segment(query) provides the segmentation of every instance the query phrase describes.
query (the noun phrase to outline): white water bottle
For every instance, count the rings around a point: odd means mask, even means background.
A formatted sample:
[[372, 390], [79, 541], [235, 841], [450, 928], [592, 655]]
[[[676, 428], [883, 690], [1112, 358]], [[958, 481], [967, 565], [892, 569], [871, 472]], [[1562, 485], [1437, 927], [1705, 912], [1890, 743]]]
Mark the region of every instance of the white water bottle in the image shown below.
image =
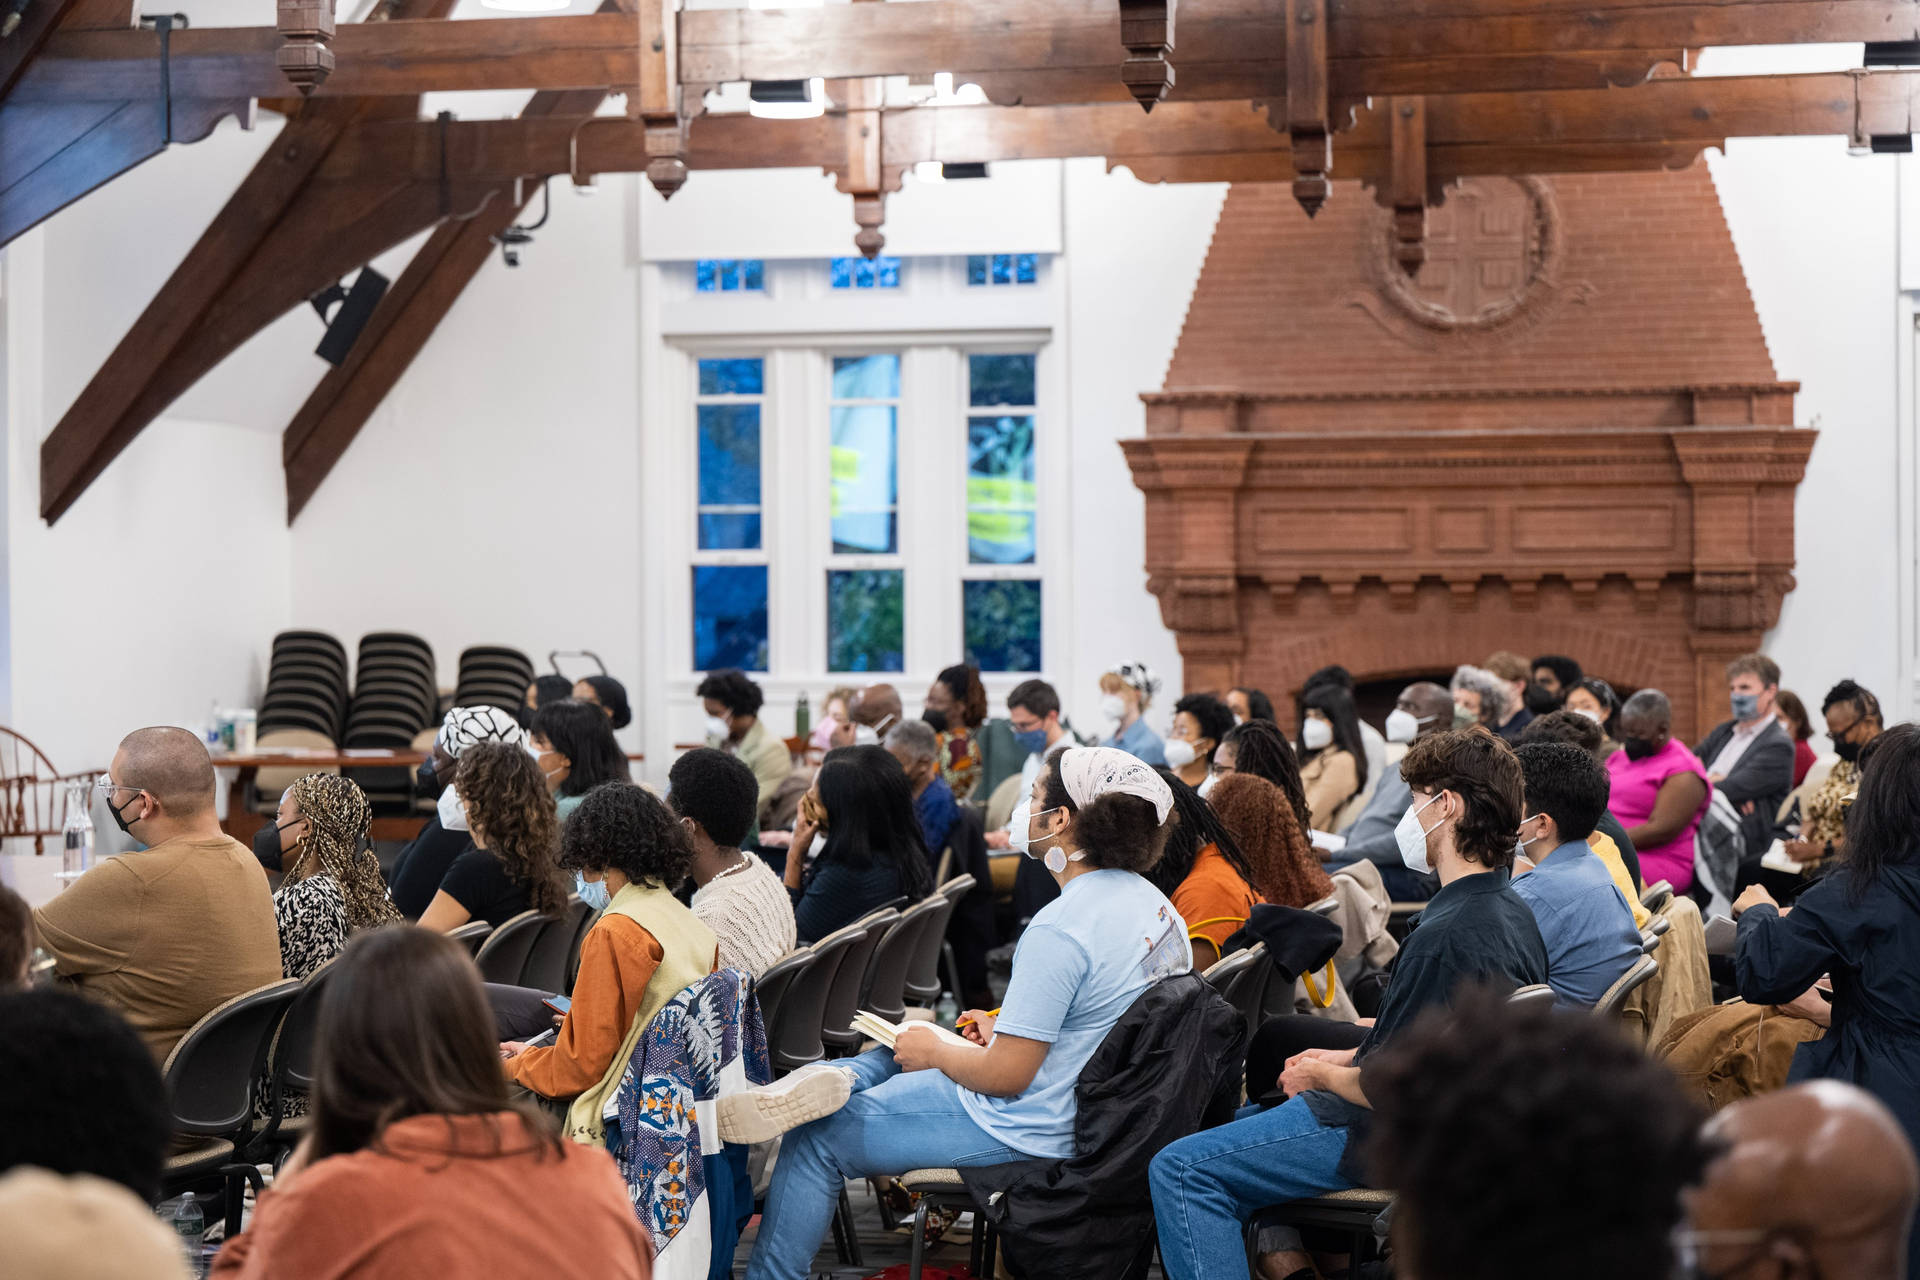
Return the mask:
[[88, 785], [83, 779], [73, 779], [68, 783], [67, 814], [64, 826], [64, 847], [61, 879], [69, 883], [85, 873], [93, 865], [95, 828], [89, 813], [90, 794]]
[[195, 1197], [189, 1194], [180, 1198], [171, 1216], [171, 1224], [187, 1257], [190, 1273], [197, 1277], [206, 1274], [203, 1260], [204, 1246], [204, 1215]]

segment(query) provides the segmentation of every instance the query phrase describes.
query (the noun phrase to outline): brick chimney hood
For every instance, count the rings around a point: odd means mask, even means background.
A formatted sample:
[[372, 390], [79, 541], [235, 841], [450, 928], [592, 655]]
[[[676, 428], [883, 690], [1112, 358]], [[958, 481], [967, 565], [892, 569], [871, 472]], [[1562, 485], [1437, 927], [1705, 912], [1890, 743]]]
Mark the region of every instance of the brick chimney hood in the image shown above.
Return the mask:
[[1146, 503], [1146, 567], [1166, 624], [1176, 632], [1190, 689], [1260, 686], [1282, 703], [1315, 667], [1342, 662], [1363, 682], [1450, 668], [1500, 650], [1569, 654], [1622, 688], [1660, 687], [1673, 699], [1676, 732], [1690, 739], [1724, 715], [1724, 662], [1759, 646], [1793, 584], [1793, 497], [1817, 433], [1792, 427], [1794, 384], [1778, 381], [1709, 173], [1702, 163], [1679, 172], [1466, 180], [1430, 215], [1425, 266], [1411, 278], [1395, 263], [1390, 215], [1354, 184], [1344, 184], [1311, 222], [1280, 183], [1230, 188], [1162, 391], [1146, 394], [1147, 437], [1122, 444]]

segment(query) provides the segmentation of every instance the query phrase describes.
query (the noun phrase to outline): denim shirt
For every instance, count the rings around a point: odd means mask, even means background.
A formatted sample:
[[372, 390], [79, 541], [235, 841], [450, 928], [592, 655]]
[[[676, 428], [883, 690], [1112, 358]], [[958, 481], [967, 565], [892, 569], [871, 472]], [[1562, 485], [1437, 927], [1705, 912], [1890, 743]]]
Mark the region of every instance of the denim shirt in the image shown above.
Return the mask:
[[1152, 766], [1164, 766], [1166, 762], [1162, 738], [1151, 730], [1143, 717], [1135, 720], [1130, 726], [1106, 740], [1102, 745], [1124, 751]]
[[1553, 850], [1530, 872], [1512, 880], [1512, 891], [1530, 906], [1548, 954], [1548, 980], [1563, 1004], [1591, 1007], [1642, 953], [1642, 944], [1631, 913], [1603, 863], [1583, 841], [1570, 841]]

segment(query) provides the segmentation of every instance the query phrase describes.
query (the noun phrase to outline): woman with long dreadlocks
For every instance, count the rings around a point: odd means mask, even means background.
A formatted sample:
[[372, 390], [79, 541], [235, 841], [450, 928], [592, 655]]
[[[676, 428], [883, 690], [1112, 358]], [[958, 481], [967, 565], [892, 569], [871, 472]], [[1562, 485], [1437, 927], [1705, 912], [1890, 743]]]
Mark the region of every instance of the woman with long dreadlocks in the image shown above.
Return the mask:
[[276, 820], [286, 877], [274, 895], [285, 977], [302, 980], [345, 949], [348, 933], [400, 920], [372, 851], [362, 848], [372, 818], [369, 803], [358, 785], [343, 776], [316, 774], [297, 779], [283, 795]]
[[1219, 958], [1221, 944], [1245, 923], [1252, 906], [1261, 900], [1251, 886], [1254, 874], [1233, 836], [1196, 789], [1188, 786], [1168, 769], [1155, 770], [1174, 792], [1174, 817], [1162, 857], [1144, 876], [1171, 901], [1186, 923], [1194, 954], [1193, 967], [1197, 971]]

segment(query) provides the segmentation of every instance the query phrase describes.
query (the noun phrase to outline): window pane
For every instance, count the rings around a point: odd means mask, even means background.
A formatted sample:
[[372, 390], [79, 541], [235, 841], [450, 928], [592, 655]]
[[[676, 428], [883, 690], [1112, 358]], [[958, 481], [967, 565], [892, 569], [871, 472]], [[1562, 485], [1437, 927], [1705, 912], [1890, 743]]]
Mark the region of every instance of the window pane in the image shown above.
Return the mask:
[[832, 398], [836, 400], [859, 399], [892, 399], [898, 397], [900, 382], [900, 356], [890, 354], [859, 357], [835, 357], [833, 364]]
[[969, 469], [967, 481], [967, 519], [970, 563], [979, 564], [1028, 564], [1036, 560], [1035, 515], [1036, 504], [1034, 426], [1031, 416], [971, 417], [969, 421]]
[[904, 670], [904, 571], [895, 569], [832, 571], [827, 572], [828, 670], [835, 672], [899, 672]]
[[834, 405], [831, 410], [831, 532], [835, 554], [891, 553], [897, 550], [894, 508], [897, 500], [895, 444], [896, 440], [896, 409], [889, 405]]
[[1035, 403], [1035, 356], [1031, 354], [1017, 355], [973, 355], [969, 357], [970, 404], [974, 406], [1005, 405], [1031, 405]]
[[761, 516], [756, 513], [702, 512], [698, 516], [698, 545], [700, 550], [758, 550], [761, 546]]
[[696, 266], [696, 285], [698, 291], [707, 292], [715, 291], [717, 286], [718, 266], [717, 262], [713, 260], [698, 260]]
[[877, 286], [881, 288], [897, 288], [899, 284], [899, 259], [892, 257], [882, 257], [876, 260], [876, 270]]
[[738, 263], [734, 260], [722, 260], [719, 265], [720, 291], [736, 291], [739, 287], [739, 280]]
[[874, 267], [872, 261], [863, 257], [854, 260], [853, 265], [854, 271], [853, 276], [855, 288], [872, 288], [874, 284]]
[[768, 670], [768, 569], [764, 566], [703, 566], [692, 567], [693, 623], [693, 666], [699, 670], [737, 668], [748, 671]]
[[836, 258], [831, 260], [830, 267], [830, 277], [831, 287], [835, 289], [846, 289], [852, 287], [852, 260], [847, 258]]
[[997, 285], [1012, 283], [1013, 267], [1012, 254], [995, 254], [992, 261], [992, 275], [993, 283]]
[[742, 395], [758, 395], [763, 393], [763, 361], [759, 358], [734, 358], [730, 359], [703, 359], [698, 362], [699, 382], [699, 395], [737, 394]]
[[746, 260], [741, 265], [741, 287], [748, 290], [760, 291], [764, 289], [764, 266], [762, 260]]
[[986, 672], [1028, 672], [1041, 670], [1041, 582], [1029, 580], [1010, 581], [967, 581], [963, 583], [964, 639], [965, 660]]
[[760, 449], [760, 406], [756, 404], [708, 403], [697, 407], [699, 434], [699, 505], [759, 505], [761, 498]]
[[986, 255], [969, 255], [967, 262], [967, 284], [974, 286], [984, 285], [988, 283], [988, 259]]
[[1037, 266], [1036, 255], [1029, 253], [1016, 255], [1015, 276], [1017, 283], [1024, 284], [1035, 283], [1037, 278]]

